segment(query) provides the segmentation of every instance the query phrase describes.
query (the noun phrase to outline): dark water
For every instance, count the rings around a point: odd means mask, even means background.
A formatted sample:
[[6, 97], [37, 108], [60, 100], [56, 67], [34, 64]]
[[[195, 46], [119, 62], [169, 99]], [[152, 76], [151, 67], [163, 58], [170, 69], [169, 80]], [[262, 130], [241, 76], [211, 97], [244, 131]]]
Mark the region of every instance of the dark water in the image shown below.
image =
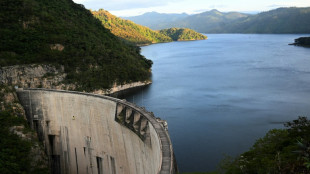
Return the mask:
[[142, 48], [142, 54], [154, 61], [153, 70], [153, 85], [127, 97], [127, 100], [146, 107], [156, 115], [168, 121], [169, 131], [174, 147], [178, 164], [181, 172], [194, 171], [207, 171], [214, 170], [225, 153], [234, 156], [249, 149], [256, 140], [261, 137], [271, 128], [283, 128], [283, 122], [295, 119], [301, 115], [310, 116], [310, 48], [297, 47], [287, 45], [302, 35], [276, 35], [210, 34], [208, 40], [201, 41], [177, 42], [151, 45]]

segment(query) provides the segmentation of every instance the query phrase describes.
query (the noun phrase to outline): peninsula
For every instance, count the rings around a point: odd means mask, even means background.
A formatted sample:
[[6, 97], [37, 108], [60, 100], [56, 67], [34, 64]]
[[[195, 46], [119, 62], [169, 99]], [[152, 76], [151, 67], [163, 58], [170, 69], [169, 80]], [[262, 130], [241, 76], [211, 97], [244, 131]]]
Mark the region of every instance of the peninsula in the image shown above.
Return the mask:
[[153, 30], [149, 28], [135, 23], [129, 20], [126, 20], [115, 16], [103, 9], [98, 10], [100, 11], [90, 11], [94, 16], [101, 21], [103, 26], [111, 31], [115, 35], [124, 40], [137, 45], [148, 45], [154, 43], [170, 42], [174, 41], [197, 40], [203, 40], [208, 38], [206, 36], [191, 29], [183, 28], [174, 28], [159, 30]]
[[301, 37], [296, 39], [295, 38], [295, 42], [289, 45], [303, 46], [306, 47], [310, 47], [310, 37]]

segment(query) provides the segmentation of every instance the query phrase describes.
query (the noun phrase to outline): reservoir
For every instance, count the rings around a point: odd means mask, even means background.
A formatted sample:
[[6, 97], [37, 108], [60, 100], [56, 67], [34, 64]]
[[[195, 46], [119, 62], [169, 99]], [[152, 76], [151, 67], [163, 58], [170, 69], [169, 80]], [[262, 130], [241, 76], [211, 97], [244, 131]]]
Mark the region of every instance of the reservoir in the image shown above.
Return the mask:
[[168, 121], [168, 126], [178, 165], [181, 172], [198, 171], [213, 171], [225, 155], [235, 156], [249, 149], [259, 137], [263, 137], [268, 130], [275, 128], [284, 128], [283, 123], [295, 119], [299, 116], [310, 116], [310, 48], [287, 45], [297, 38], [305, 35], [239, 34], [207, 34], [209, 40], [163, 43], [142, 47], [142, 54], [153, 61], [152, 78], [153, 84], [135, 93], [126, 96], [127, 100], [144, 107], [148, 110], [154, 112], [156, 116]]

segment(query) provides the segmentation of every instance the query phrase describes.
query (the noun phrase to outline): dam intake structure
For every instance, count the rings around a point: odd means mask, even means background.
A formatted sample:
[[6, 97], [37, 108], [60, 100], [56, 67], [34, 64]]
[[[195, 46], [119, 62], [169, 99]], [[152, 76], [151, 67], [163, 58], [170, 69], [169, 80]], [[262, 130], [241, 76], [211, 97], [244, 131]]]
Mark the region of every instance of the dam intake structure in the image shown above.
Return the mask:
[[171, 140], [167, 131], [166, 122], [157, 118], [150, 112], [145, 111], [144, 109], [126, 101], [106, 96], [72, 91], [57, 90], [33, 88], [34, 89], [17, 89], [18, 97], [26, 112], [27, 118], [30, 125], [37, 133], [40, 141], [42, 141], [49, 158], [51, 170], [53, 174], [65, 173], [98, 174], [106, 173], [111, 174], [172, 174], [177, 173], [177, 166], [173, 151]]

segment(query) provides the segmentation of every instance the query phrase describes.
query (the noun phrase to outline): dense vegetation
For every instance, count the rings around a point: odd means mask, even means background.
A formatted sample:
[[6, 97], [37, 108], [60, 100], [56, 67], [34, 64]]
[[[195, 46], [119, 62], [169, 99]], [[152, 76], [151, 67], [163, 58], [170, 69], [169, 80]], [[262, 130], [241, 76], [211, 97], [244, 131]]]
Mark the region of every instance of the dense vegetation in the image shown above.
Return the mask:
[[205, 35], [198, 33], [193, 30], [185, 28], [169, 28], [171, 29], [166, 29], [160, 30], [160, 34], [161, 33], [170, 37], [175, 41], [179, 41], [194, 40], [200, 40], [207, 39], [207, 37]]
[[285, 125], [288, 129], [275, 129], [270, 131], [262, 138], [256, 141], [256, 142], [252, 148], [235, 159], [229, 160], [224, 163], [222, 167], [225, 171], [225, 173], [238, 174], [248, 173], [267, 174], [265, 173], [276, 174], [281, 173], [285, 174], [294, 173], [303, 174], [310, 173], [310, 121], [305, 117], [299, 117], [299, 119], [286, 123]]
[[140, 48], [126, 43], [122, 41], [108, 30], [104, 28], [99, 20], [93, 17], [90, 11], [86, 9], [81, 5], [76, 4], [70, 0], [1, 0], [0, 3], [0, 66], [5, 66], [18, 64], [45, 63], [59, 65], [64, 65], [67, 76], [66, 82], [76, 84], [79, 90], [84, 90], [89, 91], [102, 88], [109, 88], [115, 83], [121, 84], [136, 81], [143, 81], [149, 79], [152, 61], [147, 59], [140, 55]]
[[92, 11], [92, 14], [101, 21], [105, 28], [109, 29], [113, 34], [119, 37], [129, 41], [136, 44], [148, 44], [162, 42], [168, 42], [173, 40], [171, 38], [156, 31], [154, 31], [148, 28], [134, 23], [128, 20], [125, 20], [117, 17], [111, 14], [108, 11], [101, 9], [98, 11]]
[[[307, 8], [280, 8], [273, 10], [261, 13], [254, 15], [245, 14], [236, 12], [231, 12], [225, 13], [214, 10], [209, 11], [198, 14], [186, 16], [179, 16], [178, 20], [170, 21], [164, 24], [162, 22], [161, 25], [156, 25], [156, 16], [160, 15], [152, 15], [153, 20], [152, 21], [149, 14], [139, 16], [126, 18], [142, 25], [150, 26], [155, 26], [153, 29], [158, 29], [156, 26], [165, 26], [166, 28], [177, 27], [183, 27], [193, 29], [198, 32], [203, 33], [310, 33], [310, 7]], [[171, 16], [168, 14], [161, 14], [160, 18], [168, 18]]]
[[130, 21], [119, 18], [102, 9], [98, 11], [92, 11], [92, 14], [101, 21], [105, 28], [108, 28], [114, 34], [119, 37], [132, 43], [140, 45], [143, 44], [148, 44], [162, 42], [166, 42], [182, 40], [197, 40], [206, 39], [205, 36], [190, 29], [180, 29], [174, 28], [157, 31], [152, 30], [147, 27], [142, 26], [134, 23]]
[[9, 93], [12, 95], [14, 92], [12, 88], [4, 85], [0, 85], [0, 140], [0, 173], [5, 174], [24, 174], [28, 173], [37, 174], [49, 173], [47, 166], [42, 165], [40, 161], [35, 162], [33, 157], [31, 153], [34, 143], [38, 143], [38, 140], [35, 138], [30, 138], [29, 140], [23, 139], [19, 136], [15, 134], [10, 130], [12, 126], [22, 126], [26, 128], [21, 131], [26, 134], [32, 133], [26, 121], [23, 117], [21, 111], [17, 109], [19, 107], [15, 104], [18, 102], [11, 99], [13, 101], [7, 102], [4, 100], [5, 96]]
[[302, 37], [295, 39], [295, 43], [292, 44], [294, 45], [301, 46], [310, 47], [310, 37]]

